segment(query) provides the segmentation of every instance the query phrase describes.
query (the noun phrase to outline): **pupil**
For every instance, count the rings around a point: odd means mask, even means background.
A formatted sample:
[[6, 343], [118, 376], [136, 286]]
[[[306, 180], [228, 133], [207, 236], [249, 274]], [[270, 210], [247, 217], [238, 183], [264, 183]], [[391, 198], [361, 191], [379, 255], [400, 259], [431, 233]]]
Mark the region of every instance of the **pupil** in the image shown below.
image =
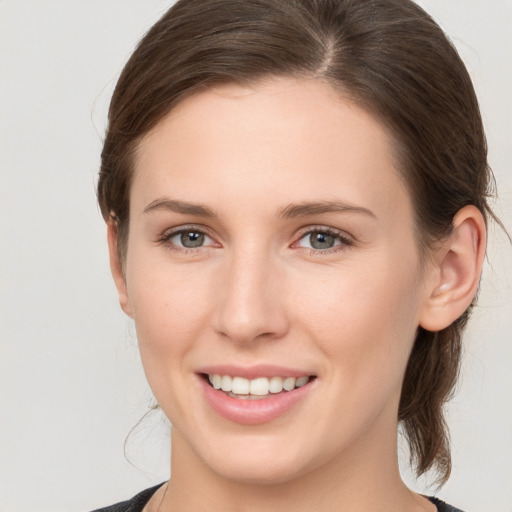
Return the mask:
[[310, 242], [312, 247], [316, 249], [326, 249], [334, 247], [334, 237], [331, 235], [319, 232], [315, 232], [310, 235]]
[[202, 233], [195, 232], [189, 231], [191, 232], [183, 232], [181, 235], [181, 242], [184, 247], [189, 248], [193, 248], [202, 246], [204, 242], [204, 234]]

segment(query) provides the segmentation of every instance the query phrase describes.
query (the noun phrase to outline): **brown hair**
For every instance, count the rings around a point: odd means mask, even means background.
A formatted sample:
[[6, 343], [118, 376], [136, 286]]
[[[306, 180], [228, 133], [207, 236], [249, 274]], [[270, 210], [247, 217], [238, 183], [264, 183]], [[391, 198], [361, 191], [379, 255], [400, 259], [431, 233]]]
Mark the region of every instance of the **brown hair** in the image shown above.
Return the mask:
[[[451, 232], [454, 215], [464, 206], [474, 204], [485, 216], [495, 218], [486, 201], [493, 181], [487, 162], [487, 148], [477, 101], [469, 75], [452, 44], [432, 18], [410, 0], [180, 0], [145, 35], [122, 71], [111, 102], [98, 186], [98, 199], [104, 219], [115, 222], [118, 232], [118, 250], [123, 261], [128, 241], [129, 195], [133, 172], [133, 158], [139, 142], [184, 97], [211, 86], [225, 83], [252, 84], [264, 78], [282, 75], [323, 80], [379, 119], [393, 133], [398, 167], [411, 195], [415, 210], [418, 241], [422, 255]], [[443, 414], [443, 406], [450, 397], [458, 375], [461, 351], [461, 334], [469, 315], [469, 310], [449, 327], [439, 332], [429, 332], [420, 328], [406, 370], [398, 414], [418, 476], [431, 468], [437, 470], [438, 482], [444, 483], [450, 474], [451, 464], [448, 433]]]

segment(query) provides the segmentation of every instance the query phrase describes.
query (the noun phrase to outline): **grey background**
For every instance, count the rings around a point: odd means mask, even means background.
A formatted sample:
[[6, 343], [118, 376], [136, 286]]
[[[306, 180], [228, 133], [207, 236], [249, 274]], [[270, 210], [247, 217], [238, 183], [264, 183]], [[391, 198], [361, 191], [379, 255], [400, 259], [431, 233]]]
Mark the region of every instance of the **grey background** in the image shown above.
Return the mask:
[[[116, 77], [138, 39], [172, 2], [157, 0], [0, 0], [0, 512], [80, 512], [126, 498], [143, 488], [166, 479], [168, 471], [167, 425], [157, 414], [145, 419], [126, 445], [133, 466], [123, 456], [123, 439], [146, 411], [151, 399], [140, 365], [133, 326], [120, 312], [108, 268], [104, 226], [95, 201], [94, 189], [106, 111]], [[512, 248], [500, 230], [492, 229], [480, 301], [466, 339], [466, 350], [459, 392], [448, 408], [453, 440], [454, 476], [438, 495], [469, 512], [512, 512], [512, 319]], [[451, 35], [472, 74], [480, 100], [489, 141], [490, 159], [499, 184], [500, 199], [495, 208], [510, 230], [512, 226], [512, 94], [512, 2], [508, 0], [426, 0], [421, 3]], [[418, 491], [430, 491], [404, 470], [405, 479]]]

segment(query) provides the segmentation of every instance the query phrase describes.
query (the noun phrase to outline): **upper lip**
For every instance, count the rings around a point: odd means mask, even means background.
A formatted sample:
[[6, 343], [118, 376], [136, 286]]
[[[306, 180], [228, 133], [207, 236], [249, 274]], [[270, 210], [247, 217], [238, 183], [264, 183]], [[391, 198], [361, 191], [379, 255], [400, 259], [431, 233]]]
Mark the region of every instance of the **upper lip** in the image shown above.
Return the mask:
[[276, 376], [285, 377], [296, 377], [311, 376], [315, 374], [311, 372], [283, 366], [267, 364], [261, 364], [250, 366], [240, 366], [225, 364], [201, 367], [197, 371], [197, 373], [212, 375], [226, 375], [243, 377], [247, 379], [254, 379], [260, 377], [268, 377], [268, 378]]

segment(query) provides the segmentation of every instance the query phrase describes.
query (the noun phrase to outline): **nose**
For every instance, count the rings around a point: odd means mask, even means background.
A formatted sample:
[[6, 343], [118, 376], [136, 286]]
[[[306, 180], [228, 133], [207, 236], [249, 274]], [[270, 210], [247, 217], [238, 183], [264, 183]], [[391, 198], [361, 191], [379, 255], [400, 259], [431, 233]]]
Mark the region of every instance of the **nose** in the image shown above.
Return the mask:
[[245, 344], [264, 339], [270, 340], [282, 337], [288, 330], [288, 316], [286, 312], [284, 297], [284, 285], [283, 272], [272, 258], [267, 255], [243, 252], [235, 255], [225, 262], [226, 267], [219, 280], [220, 284], [216, 302], [217, 306], [214, 316], [214, 328], [218, 334], [240, 344]]

